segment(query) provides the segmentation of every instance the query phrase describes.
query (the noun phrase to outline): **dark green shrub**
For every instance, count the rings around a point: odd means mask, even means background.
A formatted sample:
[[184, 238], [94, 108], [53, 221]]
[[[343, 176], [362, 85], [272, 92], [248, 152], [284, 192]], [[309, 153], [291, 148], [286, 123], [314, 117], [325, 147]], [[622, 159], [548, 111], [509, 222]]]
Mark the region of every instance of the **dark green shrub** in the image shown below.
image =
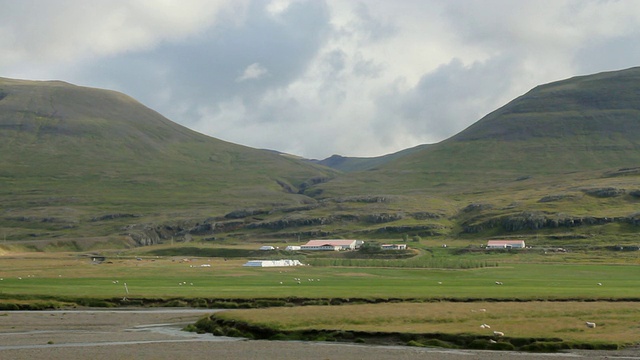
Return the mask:
[[473, 349], [485, 349], [488, 347], [489, 343], [487, 340], [483, 339], [475, 339], [467, 345], [468, 348]]
[[13, 303], [0, 303], [0, 310], [20, 310], [20, 308], [17, 304]]
[[496, 343], [489, 343], [487, 347], [488, 350], [513, 351], [516, 350], [515, 346], [512, 344], [508, 342], [498, 342]]
[[434, 347], [449, 348], [456, 348], [456, 346], [448, 342], [438, 339], [429, 339], [423, 342], [424, 346]]
[[218, 327], [216, 323], [209, 317], [205, 317], [200, 319], [193, 325], [199, 330], [199, 331], [207, 333], [213, 333], [213, 330], [217, 327]]
[[556, 352], [562, 349], [567, 349], [570, 347], [566, 343], [556, 342], [541, 341], [537, 341], [527, 345], [520, 347], [520, 350], [524, 351], [533, 352]]
[[411, 340], [406, 343], [407, 346], [422, 347], [426, 347], [423, 344], [414, 340]]

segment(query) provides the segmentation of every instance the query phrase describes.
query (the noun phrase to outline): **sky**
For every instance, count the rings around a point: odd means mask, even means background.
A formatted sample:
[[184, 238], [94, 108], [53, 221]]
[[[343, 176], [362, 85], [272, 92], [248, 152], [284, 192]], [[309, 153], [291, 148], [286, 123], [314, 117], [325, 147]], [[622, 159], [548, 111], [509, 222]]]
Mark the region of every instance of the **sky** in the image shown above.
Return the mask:
[[255, 148], [270, 149], [319, 160], [335, 154], [362, 157], [380, 156], [422, 144], [436, 143], [454, 135], [535, 86], [580, 75], [624, 69], [640, 65], [640, 1], [564, 0], [241, 0], [0, 0], [0, 77], [36, 80], [61, 80], [78, 85], [117, 90], [131, 96], [175, 122], [215, 138]]

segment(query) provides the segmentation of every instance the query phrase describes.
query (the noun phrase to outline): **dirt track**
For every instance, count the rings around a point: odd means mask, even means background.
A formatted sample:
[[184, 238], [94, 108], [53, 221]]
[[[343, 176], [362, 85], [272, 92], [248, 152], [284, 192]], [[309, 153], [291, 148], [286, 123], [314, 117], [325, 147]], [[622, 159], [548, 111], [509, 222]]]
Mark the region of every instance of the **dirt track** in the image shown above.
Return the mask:
[[212, 311], [178, 309], [174, 310], [159, 309], [154, 310], [47, 311], [43, 312], [0, 312], [0, 359], [30, 360], [38, 358], [67, 360], [72, 359], [196, 359], [215, 358], [252, 360], [265, 359], [293, 360], [308, 359], [365, 359], [369, 360], [404, 359], [442, 359], [446, 360], [473, 359], [516, 359], [520, 360], [563, 359], [640, 359], [640, 351], [635, 349], [613, 352], [576, 352], [557, 354], [537, 354], [479, 351], [465, 351], [408, 347], [385, 347], [328, 343], [261, 341], [247, 341], [235, 339], [216, 338], [209, 334], [201, 335], [179, 331], [184, 326]]

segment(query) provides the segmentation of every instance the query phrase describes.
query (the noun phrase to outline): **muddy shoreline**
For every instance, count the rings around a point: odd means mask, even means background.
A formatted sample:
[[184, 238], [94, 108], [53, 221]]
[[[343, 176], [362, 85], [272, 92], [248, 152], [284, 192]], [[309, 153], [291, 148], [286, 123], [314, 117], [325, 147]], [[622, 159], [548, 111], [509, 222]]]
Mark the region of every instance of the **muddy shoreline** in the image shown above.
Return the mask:
[[197, 359], [217, 357], [252, 360], [265, 359], [348, 359], [365, 358], [369, 360], [404, 359], [443, 359], [447, 360], [472, 359], [520, 359], [524, 360], [543, 359], [614, 359], [621, 356], [627, 359], [640, 359], [640, 349], [627, 349], [615, 351], [573, 351], [554, 354], [539, 354], [515, 352], [467, 350], [455, 350], [393, 346], [379, 346], [318, 342], [249, 340], [219, 337], [182, 331], [183, 327], [211, 314], [216, 311], [209, 309], [104, 309], [37, 311], [0, 311], [0, 359], [30, 360], [34, 358], [61, 359], [95, 358], [108, 360], [128, 358], [145, 359]]

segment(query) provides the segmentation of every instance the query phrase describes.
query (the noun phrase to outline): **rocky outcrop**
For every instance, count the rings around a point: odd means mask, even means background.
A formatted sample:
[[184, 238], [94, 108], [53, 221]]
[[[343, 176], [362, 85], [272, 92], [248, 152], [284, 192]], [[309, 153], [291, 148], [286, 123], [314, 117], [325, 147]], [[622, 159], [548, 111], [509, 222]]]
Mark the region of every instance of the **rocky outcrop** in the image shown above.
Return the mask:
[[462, 209], [462, 212], [467, 213], [472, 212], [476, 212], [493, 208], [493, 204], [481, 203], [473, 203], [466, 206], [466, 207]]
[[378, 214], [371, 214], [364, 216], [363, 221], [367, 223], [372, 223], [374, 224], [391, 222], [403, 219], [405, 217], [404, 214], [400, 213], [391, 214], [387, 213], [382, 213]]
[[565, 194], [557, 194], [555, 195], [549, 195], [542, 198], [537, 201], [541, 203], [542, 203], [559, 201], [567, 199], [567, 200], [571, 200], [575, 199], [575, 195]]
[[238, 209], [240, 210], [235, 210], [225, 215], [224, 217], [228, 219], [238, 219], [245, 218], [250, 216], [261, 215], [265, 214], [268, 212], [266, 210], [256, 209]]
[[125, 218], [134, 218], [139, 216], [137, 215], [125, 213], [116, 213], [114, 214], [108, 214], [100, 216], [93, 217], [91, 220], [93, 222], [118, 219]]
[[525, 212], [518, 214], [499, 217], [494, 218], [477, 223], [471, 223], [463, 224], [463, 232], [468, 233], [477, 233], [486, 230], [498, 227], [507, 232], [513, 232], [525, 230], [539, 230], [545, 228], [552, 228], [573, 227], [587, 225], [601, 225], [614, 222], [621, 223], [628, 223], [634, 225], [640, 225], [640, 215], [636, 216], [632, 215], [627, 217], [582, 217], [560, 216], [556, 214], [551, 215], [538, 212]]
[[248, 229], [255, 229], [262, 228], [274, 230], [280, 230], [291, 227], [311, 226], [320, 225], [324, 225], [332, 223], [335, 219], [331, 216], [327, 217], [307, 217], [297, 216], [288, 216], [278, 219], [271, 221], [265, 221], [253, 223], [249, 223], [246, 227]]
[[623, 189], [620, 189], [612, 187], [605, 187], [607, 188], [603, 188], [585, 189], [582, 191], [589, 195], [597, 197], [615, 197], [620, 196], [625, 194], [627, 192]]
[[441, 218], [445, 216], [444, 214], [435, 213], [427, 212], [413, 212], [415, 213], [410, 213], [410, 216], [417, 220], [437, 219]]
[[161, 243], [161, 239], [163, 239], [164, 235], [162, 231], [157, 227], [152, 225], [144, 224], [138, 224], [134, 225], [128, 226], [123, 229], [128, 236], [134, 241], [137, 246], [148, 246], [157, 244]]
[[377, 233], [408, 234], [423, 236], [433, 236], [440, 235], [445, 228], [444, 226], [436, 225], [405, 225], [403, 226], [387, 226], [379, 228], [374, 231]]
[[395, 197], [393, 196], [377, 195], [375, 196], [354, 196], [337, 198], [333, 198], [328, 201], [339, 203], [345, 202], [366, 203], [389, 203], [393, 201]]

